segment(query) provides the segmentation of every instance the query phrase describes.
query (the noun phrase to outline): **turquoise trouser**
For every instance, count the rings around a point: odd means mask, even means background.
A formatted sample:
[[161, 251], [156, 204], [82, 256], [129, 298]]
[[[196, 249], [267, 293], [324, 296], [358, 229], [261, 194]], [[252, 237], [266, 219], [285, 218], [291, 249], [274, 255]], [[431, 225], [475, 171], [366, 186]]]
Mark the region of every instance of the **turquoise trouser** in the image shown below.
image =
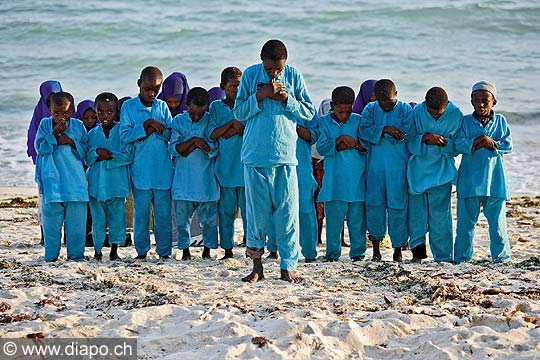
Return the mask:
[[218, 204], [219, 212], [219, 230], [220, 244], [222, 248], [228, 250], [234, 248], [234, 223], [237, 207], [240, 208], [243, 224], [244, 235], [246, 232], [246, 228], [247, 224], [246, 219], [246, 210], [245, 187], [220, 187], [220, 199]]
[[101, 253], [106, 236], [107, 228], [109, 229], [108, 239], [110, 244], [122, 245], [125, 243], [126, 229], [125, 202], [125, 198], [116, 197], [105, 201], [99, 201], [92, 197], [90, 197], [90, 203], [89, 203], [93, 221], [92, 224], [92, 233], [94, 248], [96, 253]]
[[497, 263], [502, 262], [506, 262], [510, 260], [510, 248], [506, 222], [506, 200], [501, 198], [494, 198], [486, 196], [481, 197], [459, 198], [457, 204], [457, 223], [456, 238], [454, 248], [454, 258], [456, 262], [468, 261], [472, 259], [474, 251], [474, 245], [473, 243], [476, 223], [477, 223], [481, 205], [483, 205], [483, 211], [489, 225], [490, 247], [490, 251], [493, 262]]
[[409, 195], [409, 211], [410, 243], [411, 248], [415, 248], [419, 245], [426, 243], [426, 235], [429, 231], [429, 246], [436, 262], [453, 262], [453, 236], [451, 212], [451, 195], [452, 185], [449, 183], [426, 190], [424, 193], [417, 195]]
[[382, 241], [386, 235], [387, 229], [391, 240], [392, 246], [394, 248], [402, 247], [407, 243], [409, 231], [408, 230], [408, 216], [407, 209], [399, 209], [387, 208], [384, 206], [380, 206], [366, 205], [366, 224], [368, 233], [377, 240]]
[[134, 211], [134, 244], [138, 255], [145, 255], [150, 249], [150, 231], [149, 227], [150, 215], [150, 205], [152, 205], [154, 218], [154, 232], [156, 244], [156, 251], [160, 257], [170, 256], [172, 252], [172, 231], [171, 198], [170, 190], [158, 190], [154, 189], [148, 190], [141, 190], [133, 187]]
[[365, 202], [361, 201], [356, 202], [334, 201], [324, 202], [326, 222], [326, 259], [338, 259], [341, 255], [341, 232], [343, 228], [343, 224], [346, 217], [350, 241], [350, 247], [349, 258], [365, 257], [365, 253], [367, 248], [366, 238], [365, 215]]
[[178, 236], [177, 241], [178, 248], [182, 250], [189, 248], [191, 237], [190, 233], [191, 223], [195, 209], [197, 212], [202, 229], [202, 237], [204, 246], [211, 249], [216, 249], [218, 246], [218, 208], [217, 201], [203, 202], [199, 202], [183, 200], [175, 200], [176, 213], [177, 231]]
[[[305, 259], [316, 259], [317, 255], [317, 222], [315, 208], [314, 206], [312, 213], [306, 212], [299, 212], [299, 222], [300, 234], [299, 243], [301, 248], [301, 252]], [[278, 251], [275, 238], [269, 231], [267, 245], [267, 251], [274, 252]]]
[[261, 168], [244, 166], [244, 176], [246, 187], [247, 239], [246, 238], [248, 248], [260, 249], [264, 248], [267, 233], [273, 233], [268, 229], [272, 222], [274, 228], [273, 235], [275, 236], [280, 257], [280, 267], [284, 270], [296, 270], [299, 256], [299, 221], [298, 184], [295, 166], [284, 165], [270, 168]]
[[44, 260], [49, 262], [57, 260], [60, 252], [62, 233], [62, 226], [64, 225], [66, 237], [67, 257], [68, 260], [82, 261], [84, 257], [86, 234], [87, 202], [54, 202], [42, 205], [42, 222], [44, 238], [45, 252]]

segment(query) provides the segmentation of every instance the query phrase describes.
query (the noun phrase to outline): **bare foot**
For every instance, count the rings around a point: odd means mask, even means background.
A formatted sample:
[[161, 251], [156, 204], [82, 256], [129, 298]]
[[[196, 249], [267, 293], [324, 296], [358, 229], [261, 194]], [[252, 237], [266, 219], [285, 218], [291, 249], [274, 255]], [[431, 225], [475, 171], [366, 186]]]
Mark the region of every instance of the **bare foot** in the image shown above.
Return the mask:
[[262, 260], [259, 258], [257, 259], [253, 259], [253, 268], [252, 272], [248, 275], [242, 278], [242, 281], [252, 284], [253, 284], [264, 279]]
[[269, 259], [278, 259], [279, 255], [278, 256], [278, 252], [271, 251], [267, 257]]
[[202, 259], [211, 259], [210, 248], [209, 248], [205, 246], [204, 246], [202, 254]]
[[400, 247], [396, 248], [394, 248], [393, 260], [396, 262], [401, 262], [403, 261], [402, 256], [402, 248]]
[[232, 258], [234, 257], [233, 252], [233, 250], [231, 249], [226, 249], [225, 251], [225, 255], [220, 259], [223, 260], [227, 259]]
[[110, 251], [109, 258], [111, 261], [117, 260], [119, 259], [118, 252], [118, 245], [116, 244], [112, 244], [111, 247]]
[[379, 262], [382, 260], [382, 256], [380, 252], [380, 241], [373, 238], [371, 238], [371, 240], [373, 248], [373, 252], [372, 261]]
[[281, 280], [286, 281], [290, 283], [297, 284], [299, 284], [303, 282], [303, 278], [301, 277], [293, 276], [295, 275], [291, 272], [290, 271], [281, 269]]
[[183, 250], [182, 260], [191, 260], [192, 258], [189, 248]]

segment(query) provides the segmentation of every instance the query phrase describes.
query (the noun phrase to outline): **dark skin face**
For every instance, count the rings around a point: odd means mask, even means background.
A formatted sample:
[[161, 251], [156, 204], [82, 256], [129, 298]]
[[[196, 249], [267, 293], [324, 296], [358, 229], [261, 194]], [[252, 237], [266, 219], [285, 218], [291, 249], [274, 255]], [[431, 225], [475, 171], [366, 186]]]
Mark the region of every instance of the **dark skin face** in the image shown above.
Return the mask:
[[471, 103], [474, 109], [475, 115], [482, 118], [489, 117], [491, 113], [493, 106], [495, 106], [497, 102], [496, 100], [490, 92], [486, 90], [476, 90], [471, 96]]
[[386, 112], [393, 110], [396, 105], [397, 101], [397, 91], [394, 90], [393, 95], [389, 98], [377, 98], [378, 103], [381, 108]]
[[171, 110], [177, 109], [180, 106], [181, 102], [179, 99], [172, 97], [171, 97], [166, 100], [166, 101], [169, 108]]
[[191, 104], [188, 104], [188, 110], [190, 117], [191, 118], [193, 122], [198, 122], [204, 115], [207, 110], [208, 106], [206, 105], [200, 106], [193, 103], [189, 103]]
[[97, 117], [95, 112], [91, 109], [87, 109], [83, 115], [83, 120], [82, 118], [83, 123], [87, 129], [90, 129], [94, 127], [95, 126]]
[[285, 85], [281, 83], [275, 81], [275, 80], [283, 70], [285, 66], [286, 59], [275, 60], [267, 59], [262, 59], [263, 63], [263, 68], [270, 78], [270, 82], [266, 83], [257, 83], [257, 97], [258, 101], [268, 98], [286, 103], [287, 103], [288, 96]]
[[226, 84], [221, 83], [220, 86], [222, 90], [224, 90], [226, 97], [225, 96], [225, 101], [229, 106], [233, 105], [237, 95], [238, 89], [240, 82], [240, 78], [237, 78], [233, 79], [229, 79]]
[[439, 109], [434, 109], [427, 106], [426, 107], [426, 108], [429, 114], [436, 120], [438, 120], [446, 110], [446, 107]]
[[346, 121], [350, 116], [352, 112], [352, 110], [353, 104], [335, 104], [331, 101], [331, 107], [333, 111], [331, 115], [333, 119], [339, 123], [342, 123]]
[[67, 129], [69, 125], [69, 120], [71, 115], [74, 111], [74, 106], [69, 102], [61, 104], [56, 104], [52, 103], [49, 108], [53, 119], [53, 124], [54, 126], [53, 133], [56, 137], [58, 145], [69, 145], [75, 147], [73, 140], [67, 135], [63, 134]]
[[115, 102], [97, 102], [95, 108], [96, 106], [97, 117], [102, 124], [103, 128], [111, 128], [114, 126], [117, 115], [117, 108]]
[[152, 102], [157, 96], [160, 90], [162, 83], [162, 78], [151, 79], [143, 78], [144, 79], [139, 79], [137, 83], [140, 89], [139, 96], [143, 105], [148, 107], [152, 106]]

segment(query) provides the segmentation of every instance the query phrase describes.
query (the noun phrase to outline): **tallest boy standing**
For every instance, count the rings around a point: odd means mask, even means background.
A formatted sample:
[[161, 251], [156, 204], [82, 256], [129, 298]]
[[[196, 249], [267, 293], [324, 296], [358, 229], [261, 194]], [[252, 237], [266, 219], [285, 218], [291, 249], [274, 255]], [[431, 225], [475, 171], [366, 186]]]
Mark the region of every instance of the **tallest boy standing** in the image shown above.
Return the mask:
[[281, 259], [281, 279], [290, 282], [300, 282], [290, 273], [297, 268], [299, 253], [298, 194], [296, 146], [297, 135], [296, 130], [298, 118], [308, 121], [312, 119], [316, 111], [307, 92], [302, 75], [293, 67], [285, 64], [287, 59], [287, 49], [280, 40], [269, 40], [263, 46], [260, 54], [262, 62], [248, 67], [243, 74], [235, 103], [234, 114], [238, 120], [246, 122], [241, 157], [244, 164], [244, 173], [246, 188], [247, 226], [247, 254], [253, 261], [253, 271], [242, 280], [252, 283], [264, 279], [261, 257], [263, 253], [268, 224], [274, 224], [276, 238]]

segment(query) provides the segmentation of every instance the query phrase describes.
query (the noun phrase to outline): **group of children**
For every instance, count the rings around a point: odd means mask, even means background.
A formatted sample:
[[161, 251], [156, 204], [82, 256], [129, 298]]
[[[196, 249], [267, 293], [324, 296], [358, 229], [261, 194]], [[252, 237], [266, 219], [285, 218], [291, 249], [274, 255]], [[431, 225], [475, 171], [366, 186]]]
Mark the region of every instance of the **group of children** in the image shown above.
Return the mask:
[[[310, 155], [314, 146], [324, 161], [324, 176], [316, 201], [324, 204], [326, 219], [326, 261], [337, 261], [341, 254], [343, 224], [346, 219], [350, 240], [350, 257], [354, 262], [365, 258], [367, 248], [366, 229], [373, 246], [373, 260], [381, 261], [380, 243], [388, 232], [394, 250], [393, 261], [402, 261], [402, 248], [409, 244], [416, 263], [427, 257], [426, 234], [435, 261], [462, 262], [472, 259], [474, 231], [481, 205], [489, 222], [492, 260], [499, 263], [510, 259], [504, 204], [508, 198], [502, 156], [513, 149], [505, 117], [492, 111], [497, 96], [495, 85], [483, 81], [472, 86], [471, 100], [475, 112], [464, 117], [440, 86], [429, 89], [423, 102], [415, 106], [397, 100], [396, 85], [388, 79], [365, 81], [356, 100], [354, 90], [343, 85], [333, 90], [328, 113], [317, 115], [300, 72], [286, 63], [288, 50], [280, 40], [269, 40], [261, 49], [261, 63], [248, 67], [243, 74], [236, 66], [223, 69], [218, 98], [212, 102], [208, 91], [199, 87], [189, 88], [184, 74], [174, 73], [164, 80], [158, 67], [145, 67], [138, 80], [139, 95], [122, 103], [112, 93], [100, 93], [91, 106], [90, 101], [79, 104], [76, 119], [73, 97], [53, 81], [42, 84], [40, 106], [46, 106], [51, 116], [33, 119], [29, 131], [29, 154], [36, 162], [36, 179], [42, 199], [42, 217], [46, 262], [58, 259], [64, 225], [69, 260], [83, 260], [87, 202], [93, 218], [92, 235], [96, 259], [101, 260], [106, 233], [111, 246], [110, 260], [118, 259], [118, 247], [126, 241], [125, 201], [131, 190], [134, 202], [134, 241], [138, 259], [144, 259], [150, 249], [150, 208], [153, 212], [156, 251], [162, 260], [172, 256], [172, 208], [175, 216], [178, 248], [182, 250], [182, 259], [190, 260], [190, 226], [195, 210], [202, 226], [203, 258], [211, 258], [210, 250], [222, 245], [227, 259], [233, 256], [235, 215], [240, 208], [246, 239], [246, 255], [253, 260], [253, 271], [242, 280], [252, 283], [264, 278], [262, 259], [265, 247], [280, 254], [281, 280], [298, 283], [301, 279], [294, 275], [300, 250], [308, 263], [317, 259], [318, 219], [314, 198], [317, 188]], [[457, 238], [453, 237], [451, 213], [451, 185], [458, 185]], [[454, 157], [463, 154], [459, 171], [455, 168]], [[88, 133], [85, 124], [98, 123]], [[32, 145], [30, 133], [38, 128]]]

